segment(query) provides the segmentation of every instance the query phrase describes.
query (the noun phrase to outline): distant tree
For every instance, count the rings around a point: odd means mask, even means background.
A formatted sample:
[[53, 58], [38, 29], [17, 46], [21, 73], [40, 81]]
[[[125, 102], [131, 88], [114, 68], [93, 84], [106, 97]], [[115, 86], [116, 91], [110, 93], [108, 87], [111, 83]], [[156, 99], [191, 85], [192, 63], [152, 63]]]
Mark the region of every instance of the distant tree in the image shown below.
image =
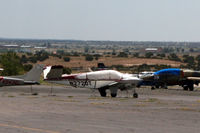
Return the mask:
[[93, 60], [93, 56], [91, 55], [86, 55], [85, 58], [86, 61], [92, 61]]
[[24, 69], [23, 71], [23, 66], [20, 60], [20, 58], [16, 53], [12, 52], [7, 52], [9, 53], [2, 54], [0, 57], [0, 62], [3, 68], [4, 68], [4, 72], [3, 70], [2, 75], [10, 76], [11, 75], [17, 75], [23, 73]]
[[149, 52], [145, 54], [146, 59], [147, 58], [151, 58], [153, 55], [153, 53], [151, 52]]
[[112, 65], [111, 68], [113, 69], [114, 68], [118, 70], [119, 71], [123, 69], [125, 67], [122, 65]]
[[146, 64], [141, 64], [143, 65], [139, 65], [138, 68], [138, 72], [140, 72], [150, 70], [150, 66]]
[[72, 55], [73, 56], [79, 56], [81, 55], [77, 52], [73, 52]]
[[197, 64], [197, 70], [200, 70], [200, 56], [199, 54], [196, 58]]
[[134, 53], [133, 56], [135, 57], [139, 57], [139, 53]]
[[26, 64], [23, 66], [25, 71], [28, 71], [32, 69], [33, 65], [29, 64]]
[[181, 59], [174, 53], [173, 53], [169, 55], [168, 58], [170, 60], [177, 61], [181, 61]]
[[179, 47], [178, 49], [177, 47], [176, 50], [179, 54], [180, 50]]
[[71, 53], [67, 52], [65, 52], [65, 56], [71, 56]]
[[195, 62], [195, 58], [193, 56], [185, 55], [183, 57], [183, 62], [185, 63], [194, 64]]
[[194, 52], [194, 49], [192, 48], [191, 47], [189, 51], [191, 52]]
[[62, 55], [56, 55], [56, 58], [57, 56], [60, 60], [62, 57]]
[[70, 68], [66, 67], [64, 67], [63, 70], [63, 74], [71, 74], [72, 70]]
[[[183, 62], [188, 64], [184, 67], [191, 69], [196, 69], [197, 68], [198, 70], [198, 60], [197, 63], [197, 67], [196, 65], [195, 58], [192, 56], [187, 55], [183, 55]], [[196, 56], [196, 58], [197, 58], [197, 57]]]
[[114, 48], [112, 51], [112, 55], [116, 55], [116, 52]]
[[70, 57], [65, 57], [62, 59], [66, 62], [69, 62], [70, 61]]
[[126, 48], [122, 50], [124, 51], [122, 52], [129, 53], [129, 49], [127, 48]]
[[34, 56], [30, 57], [29, 56], [29, 61], [33, 63], [36, 63], [37, 62], [37, 58]]
[[96, 54], [94, 56], [96, 61], [97, 60], [101, 57], [101, 55], [97, 54]]
[[164, 58], [166, 55], [163, 53], [159, 54], [156, 55]]
[[64, 53], [64, 50], [58, 50], [57, 49], [56, 54], [63, 55], [64, 55], [65, 51]]
[[45, 44], [47, 48], [50, 48], [51, 47], [51, 43], [49, 42], [48, 42]]
[[187, 54], [183, 55], [183, 58], [188, 58], [189, 56], [190, 55]]
[[172, 48], [163, 48], [162, 52], [163, 51], [165, 53], [173, 53], [174, 51], [174, 49]]
[[118, 57], [128, 57], [128, 54], [124, 52], [120, 52], [118, 55]]
[[40, 50], [42, 51], [36, 51], [35, 55], [33, 56], [35, 56], [37, 60], [42, 61], [43, 61], [49, 58], [49, 53], [44, 50]]
[[167, 68], [171, 68], [171, 66], [169, 65], [159, 64], [161, 65], [155, 65], [154, 68], [155, 70], [159, 70]]
[[89, 52], [89, 47], [87, 45], [84, 49], [84, 52], [87, 53]]
[[195, 59], [198, 61], [200, 61], [200, 55], [197, 55]]
[[27, 59], [26, 55], [22, 55], [21, 60], [20, 58], [21, 63], [27, 63], [28, 61], [28, 57]]
[[29, 52], [27, 54], [28, 56], [32, 56], [34, 54]]

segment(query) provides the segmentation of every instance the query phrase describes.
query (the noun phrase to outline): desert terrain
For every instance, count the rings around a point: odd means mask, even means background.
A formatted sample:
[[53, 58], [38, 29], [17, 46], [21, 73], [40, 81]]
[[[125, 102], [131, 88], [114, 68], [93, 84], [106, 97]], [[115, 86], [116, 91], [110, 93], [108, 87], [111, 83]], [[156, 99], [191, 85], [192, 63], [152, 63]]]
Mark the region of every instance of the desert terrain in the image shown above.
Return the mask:
[[48, 59], [42, 62], [37, 62], [47, 65], [62, 65], [66, 67], [72, 68], [73, 67], [77, 67], [77, 66], [85, 68], [92, 67], [96, 67], [97, 65], [97, 63], [102, 62], [107, 66], [118, 65], [123, 65], [127, 67], [127, 66], [140, 65], [144, 64], [153, 65], [157, 65], [155, 64], [162, 65], [160, 64], [170, 65], [174, 67], [178, 67], [182, 64], [185, 64], [180, 62], [175, 61], [160, 59], [156, 59], [138, 58], [125, 58], [115, 57], [117, 58], [109, 57], [100, 57], [99, 60], [87, 61], [86, 62], [85, 57], [82, 56], [78, 57], [73, 57], [72, 55], [70, 62], [64, 62], [63, 59], [60, 59], [56, 57], [51, 57]]

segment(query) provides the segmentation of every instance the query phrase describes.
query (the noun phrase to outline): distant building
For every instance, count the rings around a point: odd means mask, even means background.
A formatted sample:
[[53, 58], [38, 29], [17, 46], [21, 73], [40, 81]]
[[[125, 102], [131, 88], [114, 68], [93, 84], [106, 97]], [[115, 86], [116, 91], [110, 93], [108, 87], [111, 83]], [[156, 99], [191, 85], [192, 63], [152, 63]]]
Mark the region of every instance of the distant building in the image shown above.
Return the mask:
[[154, 53], [158, 53], [162, 51], [162, 48], [144, 48], [146, 49], [142, 49], [141, 52], [146, 53], [150, 52]]
[[46, 49], [48, 47], [33, 47], [36, 49]]
[[19, 47], [23, 48], [31, 48], [31, 46], [27, 45], [23, 45]]
[[3, 45], [4, 48], [19, 48], [21, 46], [17, 45]]
[[20, 47], [19, 52], [30, 53], [31, 53], [31, 46], [27, 45], [23, 45], [21, 46]]
[[158, 48], [146, 48], [145, 51], [158, 51]]

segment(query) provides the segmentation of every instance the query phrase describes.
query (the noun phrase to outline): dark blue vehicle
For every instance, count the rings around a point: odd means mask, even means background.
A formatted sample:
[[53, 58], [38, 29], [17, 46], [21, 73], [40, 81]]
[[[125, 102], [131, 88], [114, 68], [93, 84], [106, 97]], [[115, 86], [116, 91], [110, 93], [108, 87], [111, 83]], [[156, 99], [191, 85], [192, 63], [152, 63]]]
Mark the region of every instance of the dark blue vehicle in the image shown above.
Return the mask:
[[156, 72], [153, 75], [145, 77], [142, 77], [143, 81], [138, 85], [140, 86], [144, 85], [145, 86], [152, 86], [152, 89], [159, 88], [166, 88], [167, 90], [167, 86], [178, 85], [182, 86], [184, 90], [188, 90], [193, 91], [194, 89], [194, 84], [198, 85], [198, 84], [200, 80], [200, 73], [199, 71], [185, 70], [177, 68], [169, 68], [167, 69], [163, 69]]

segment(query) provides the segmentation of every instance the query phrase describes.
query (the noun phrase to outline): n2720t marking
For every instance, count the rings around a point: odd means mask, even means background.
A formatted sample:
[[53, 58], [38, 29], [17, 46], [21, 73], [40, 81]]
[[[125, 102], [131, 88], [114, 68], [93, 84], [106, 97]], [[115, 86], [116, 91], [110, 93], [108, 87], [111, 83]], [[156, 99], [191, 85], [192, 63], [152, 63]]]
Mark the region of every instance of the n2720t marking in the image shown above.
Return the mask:
[[78, 87], [84, 87], [91, 86], [91, 81], [85, 80], [70, 80], [69, 82], [71, 86]]

